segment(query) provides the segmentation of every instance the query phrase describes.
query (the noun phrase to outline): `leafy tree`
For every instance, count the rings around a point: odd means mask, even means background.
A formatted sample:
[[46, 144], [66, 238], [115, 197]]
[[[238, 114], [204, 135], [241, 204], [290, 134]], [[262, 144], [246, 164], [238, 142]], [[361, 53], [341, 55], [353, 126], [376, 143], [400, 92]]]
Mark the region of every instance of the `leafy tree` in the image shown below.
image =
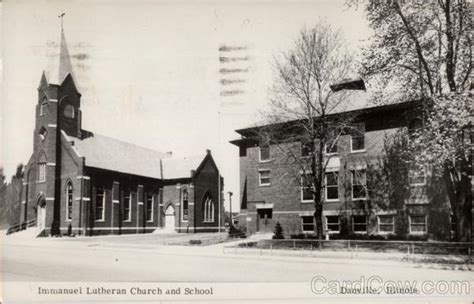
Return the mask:
[[429, 168], [443, 180], [457, 225], [456, 230], [456, 240], [469, 241], [471, 232], [471, 215], [472, 200], [471, 187], [472, 155], [470, 139], [472, 128], [470, 109], [472, 102], [472, 96], [469, 91], [472, 84], [469, 78], [472, 71], [472, 21], [470, 15], [469, 3], [464, 0], [412, 1], [381, 1], [370, 0], [365, 2], [354, 0], [350, 4], [360, 4], [364, 7], [369, 24], [374, 33], [369, 46], [364, 51], [362, 73], [378, 92], [375, 102], [382, 103], [413, 99], [420, 99], [424, 102], [425, 112], [420, 127], [410, 140], [417, 161]]
[[261, 146], [271, 145], [275, 149], [276, 159], [279, 168], [287, 168], [279, 172], [275, 172], [275, 176], [280, 176], [280, 184], [276, 186], [281, 191], [294, 191], [289, 188], [288, 178], [296, 179], [303, 189], [311, 195], [314, 204], [315, 232], [319, 238], [323, 238], [322, 215], [324, 196], [325, 180], [324, 176], [331, 157], [325, 153], [336, 147], [338, 139], [343, 132], [347, 131], [353, 118], [348, 115], [330, 116], [336, 112], [342, 112], [350, 103], [348, 90], [339, 90], [334, 87], [353, 75], [353, 57], [346, 47], [345, 42], [339, 31], [324, 23], [319, 23], [314, 28], [301, 30], [292, 47], [275, 59], [275, 70], [276, 76], [271, 92], [269, 109], [262, 114], [268, 124], [263, 127], [256, 128]]
[[12, 176], [11, 183], [7, 184], [5, 188], [5, 195], [4, 202], [2, 210], [2, 219], [7, 223], [11, 225], [17, 224], [20, 220], [21, 204], [21, 199], [23, 184], [24, 167], [23, 164], [19, 164], [16, 170], [15, 175]]

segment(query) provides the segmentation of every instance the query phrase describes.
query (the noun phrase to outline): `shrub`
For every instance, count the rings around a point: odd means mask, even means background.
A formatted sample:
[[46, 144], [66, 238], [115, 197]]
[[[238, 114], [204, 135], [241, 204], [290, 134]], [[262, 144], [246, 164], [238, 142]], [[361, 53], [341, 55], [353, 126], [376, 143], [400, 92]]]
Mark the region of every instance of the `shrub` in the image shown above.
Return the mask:
[[229, 229], [228, 234], [231, 237], [238, 237], [245, 238], [246, 236], [246, 227], [244, 226], [239, 226], [231, 225]]
[[190, 245], [201, 245], [202, 241], [201, 243], [201, 240], [191, 240], [189, 241]]
[[256, 247], [257, 243], [258, 242], [244, 242], [246, 243], [241, 243], [237, 245], [240, 247]]
[[284, 239], [283, 230], [280, 223], [278, 221], [275, 226], [274, 233], [272, 239]]

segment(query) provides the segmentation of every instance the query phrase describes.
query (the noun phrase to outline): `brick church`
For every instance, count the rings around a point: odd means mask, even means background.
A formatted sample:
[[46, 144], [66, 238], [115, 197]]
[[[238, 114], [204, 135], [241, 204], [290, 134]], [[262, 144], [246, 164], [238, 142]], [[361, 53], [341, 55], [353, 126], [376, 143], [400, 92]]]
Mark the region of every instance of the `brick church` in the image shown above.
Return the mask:
[[25, 168], [25, 178], [22, 196], [21, 223], [36, 221], [37, 236], [68, 234], [84, 235], [148, 233], [159, 230], [189, 233], [218, 231], [224, 209], [222, 204], [223, 180], [209, 149], [200, 155], [178, 158], [169, 153], [163, 153], [101, 135], [82, 128], [81, 95], [77, 88], [64, 33], [60, 32], [59, 58], [55, 58], [55, 68], [43, 72], [38, 89], [38, 101], [36, 106], [33, 153]]

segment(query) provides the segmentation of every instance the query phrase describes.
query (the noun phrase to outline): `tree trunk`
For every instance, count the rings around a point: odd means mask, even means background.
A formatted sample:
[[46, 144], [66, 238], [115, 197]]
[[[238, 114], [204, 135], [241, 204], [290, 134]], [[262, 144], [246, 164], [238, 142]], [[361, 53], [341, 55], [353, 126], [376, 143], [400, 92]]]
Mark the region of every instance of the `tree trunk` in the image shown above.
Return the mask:
[[322, 240], [323, 238], [323, 232], [322, 215], [323, 207], [322, 209], [322, 204], [316, 202], [315, 205], [315, 210], [314, 214], [315, 222], [315, 232], [319, 240]]
[[[455, 221], [455, 235], [454, 240], [461, 242], [471, 242], [472, 210], [472, 204], [471, 179], [465, 170], [462, 170], [461, 178], [458, 185], [453, 181], [449, 174], [445, 174], [445, 181], [448, 191], [448, 196]], [[464, 161], [461, 165], [463, 167], [466, 165]]]

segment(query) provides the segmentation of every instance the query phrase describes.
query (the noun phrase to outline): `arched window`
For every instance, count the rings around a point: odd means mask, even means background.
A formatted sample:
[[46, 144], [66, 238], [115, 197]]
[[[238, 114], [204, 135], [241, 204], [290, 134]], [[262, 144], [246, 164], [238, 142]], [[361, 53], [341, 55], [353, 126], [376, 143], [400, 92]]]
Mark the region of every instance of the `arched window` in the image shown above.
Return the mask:
[[75, 117], [75, 110], [73, 106], [69, 104], [70, 105], [67, 105], [64, 109], [64, 116], [68, 118], [74, 119]]
[[44, 152], [42, 152], [38, 162], [37, 180], [38, 182], [42, 182], [46, 181], [46, 172], [47, 160], [45, 155]]
[[103, 221], [105, 218], [105, 195], [103, 187], [98, 187], [96, 193], [96, 197], [95, 216], [95, 220], [98, 221]]
[[39, 116], [43, 116], [47, 114], [48, 108], [48, 103], [46, 98], [44, 98], [41, 103], [40, 105], [39, 112]]
[[189, 205], [188, 192], [185, 188], [182, 192], [182, 219], [183, 221], [187, 221], [188, 220], [189, 210]]
[[72, 220], [73, 204], [73, 187], [71, 182], [69, 181], [66, 186], [66, 218], [68, 221]]
[[204, 203], [204, 222], [214, 222], [214, 204], [212, 199], [211, 199], [208, 195]]

